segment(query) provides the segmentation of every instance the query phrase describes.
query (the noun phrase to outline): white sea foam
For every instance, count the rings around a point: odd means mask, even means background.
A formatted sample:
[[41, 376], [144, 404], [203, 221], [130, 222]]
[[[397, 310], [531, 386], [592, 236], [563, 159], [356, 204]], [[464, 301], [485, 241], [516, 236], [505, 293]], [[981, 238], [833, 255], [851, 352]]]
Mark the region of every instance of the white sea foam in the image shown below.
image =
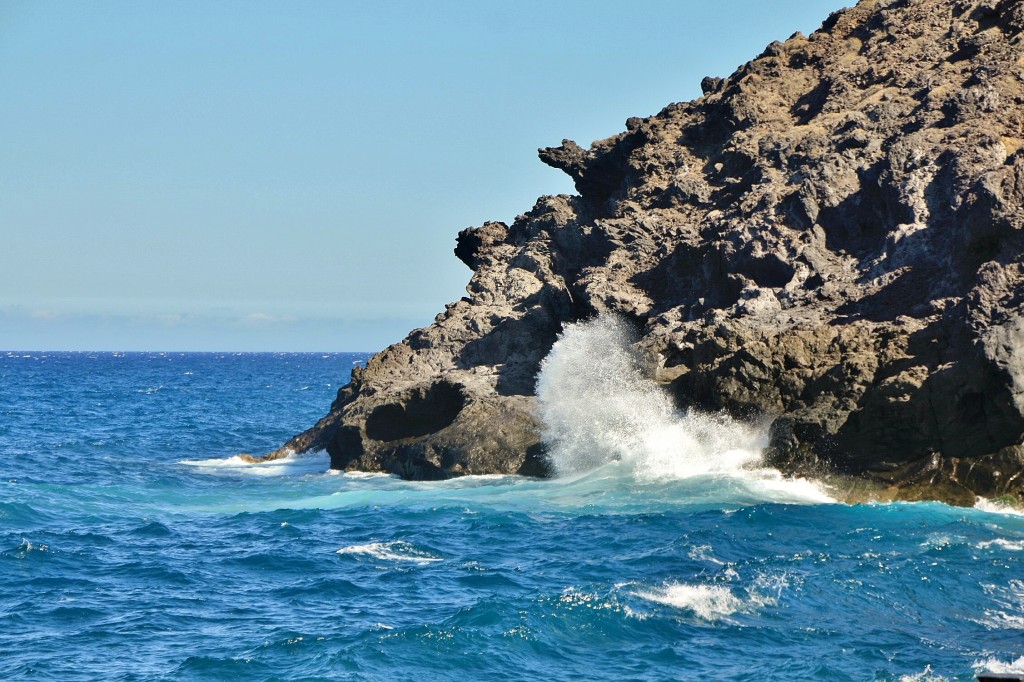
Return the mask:
[[984, 620], [975, 622], [980, 622], [984, 625], [993, 629], [1004, 630], [1024, 630], [1024, 616], [1008, 613], [1004, 611], [994, 610], [986, 610]]
[[643, 599], [675, 608], [690, 611], [699, 618], [710, 621], [720, 620], [744, 609], [744, 601], [731, 592], [727, 587], [714, 585], [694, 585], [682, 583], [667, 583], [663, 587], [635, 592], [636, 596]]
[[316, 452], [299, 455], [292, 452], [282, 458], [268, 461], [251, 462], [238, 455], [227, 458], [219, 458], [188, 460], [182, 460], [177, 463], [209, 473], [224, 474], [236, 474], [266, 476], [290, 476], [323, 473], [329, 469], [330, 459], [326, 452]]
[[997, 538], [992, 540], [979, 542], [977, 548], [982, 549], [986, 549], [994, 547], [1010, 551], [1020, 551], [1024, 550], [1024, 540], [1009, 540], [1002, 538]]
[[713, 556], [713, 548], [709, 545], [702, 545], [698, 546], [692, 546], [687, 555], [692, 559], [700, 561], [707, 561], [719, 565], [724, 565], [725, 562]]
[[1004, 504], [981, 497], [977, 497], [976, 500], [975, 508], [979, 510], [991, 513], [1005, 514], [1009, 515], [1024, 516], [1024, 509]]
[[344, 555], [367, 556], [381, 561], [398, 562], [409, 562], [421, 565], [442, 561], [442, 558], [419, 549], [407, 542], [401, 541], [394, 541], [390, 542], [377, 542], [347, 546], [337, 550], [337, 554]]
[[375, 472], [351, 471], [342, 471], [334, 469], [327, 472], [333, 475], [338, 475], [343, 476], [348, 479], [357, 480], [392, 479], [399, 479], [398, 475]]
[[989, 628], [1000, 630], [1024, 630], [1024, 580], [1014, 579], [1005, 584], [982, 584], [982, 588], [991, 598], [994, 606], [999, 608], [985, 608], [983, 618], [975, 621]]
[[562, 477], [577, 475], [619, 461], [637, 481], [650, 482], [686, 479], [697, 476], [722, 475], [740, 478], [757, 484], [771, 500], [779, 496], [810, 502], [834, 502], [818, 485], [808, 481], [793, 481], [762, 465], [762, 451], [767, 442], [766, 430], [734, 420], [726, 415], [679, 411], [662, 387], [643, 375], [633, 344], [634, 336], [625, 321], [613, 316], [602, 316], [590, 321], [567, 326], [543, 363], [537, 385], [538, 404], [544, 427], [543, 436], [556, 472]]
[[985, 672], [1001, 674], [1024, 674], [1024, 656], [1013, 661], [1005, 662], [995, 658], [990, 658], [983, 661], [976, 661], [973, 666], [977, 672]]

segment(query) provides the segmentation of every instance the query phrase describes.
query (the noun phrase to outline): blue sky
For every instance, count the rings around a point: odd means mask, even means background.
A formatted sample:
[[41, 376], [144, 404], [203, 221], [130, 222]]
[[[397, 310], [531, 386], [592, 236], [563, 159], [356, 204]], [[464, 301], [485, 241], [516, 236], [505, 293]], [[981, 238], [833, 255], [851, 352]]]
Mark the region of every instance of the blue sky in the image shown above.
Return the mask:
[[431, 321], [447, 302], [461, 297], [471, 272], [451, 254], [458, 230], [527, 211], [539, 195], [574, 191], [568, 178], [538, 162], [535, 150], [571, 138], [584, 145], [622, 130], [627, 117], [652, 115], [671, 102], [696, 98], [704, 75], [726, 76], [773, 40], [813, 30], [843, 3], [832, 0], [605, 1], [265, 2], [62, 2], [2, 0], [0, 12], [0, 349], [139, 350], [378, 350]]

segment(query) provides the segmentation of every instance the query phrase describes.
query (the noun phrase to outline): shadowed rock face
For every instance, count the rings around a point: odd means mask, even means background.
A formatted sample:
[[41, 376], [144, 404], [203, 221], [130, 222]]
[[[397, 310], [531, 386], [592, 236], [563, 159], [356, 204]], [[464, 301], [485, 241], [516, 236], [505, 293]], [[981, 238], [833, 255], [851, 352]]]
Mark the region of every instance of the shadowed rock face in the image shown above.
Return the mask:
[[571, 141], [540, 151], [541, 160], [570, 174], [580, 195], [545, 197], [511, 225], [495, 222], [460, 232], [455, 254], [474, 270], [464, 298], [356, 371], [323, 420], [285, 445], [288, 450], [327, 449], [336, 468], [394, 472], [416, 479], [468, 474], [544, 472], [532, 396], [538, 367], [564, 323], [611, 311], [635, 321], [650, 375], [670, 388], [680, 404], [771, 421], [770, 461], [790, 472], [827, 470], [870, 477], [899, 489], [902, 496], [972, 503], [974, 494], [1019, 494], [1024, 487], [1024, 160], [1024, 6], [1017, 0], [866, 0], [830, 17], [818, 32], [775, 43], [726, 79], [705, 79], [701, 99], [669, 106], [654, 117], [629, 119], [626, 132], [584, 148]]

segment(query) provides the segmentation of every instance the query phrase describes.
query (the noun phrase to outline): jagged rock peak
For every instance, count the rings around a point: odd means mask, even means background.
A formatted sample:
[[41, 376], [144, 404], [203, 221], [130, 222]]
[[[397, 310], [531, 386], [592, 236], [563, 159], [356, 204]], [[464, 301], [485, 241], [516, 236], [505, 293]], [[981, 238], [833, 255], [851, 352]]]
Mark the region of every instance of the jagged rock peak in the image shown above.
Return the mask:
[[543, 473], [545, 464], [532, 405], [536, 373], [563, 324], [608, 312], [634, 321], [651, 374], [671, 391], [681, 405], [771, 421], [771, 461], [791, 472], [831, 471], [871, 478], [893, 488], [898, 496], [971, 503], [975, 495], [1021, 494], [1024, 462], [1024, 281], [1021, 277], [1024, 252], [1024, 4], [1017, 0], [866, 0], [830, 16], [818, 31], [776, 42], [727, 78], [705, 78], [698, 100], [670, 105], [653, 117], [628, 119], [625, 132], [584, 148], [571, 141], [540, 151], [540, 158], [572, 177], [579, 195], [545, 197], [510, 225], [494, 222], [460, 232], [455, 254], [473, 270], [465, 298], [449, 305], [431, 324], [378, 354], [344, 387], [324, 420], [285, 446], [292, 449], [327, 448], [334, 467], [395, 472], [407, 477], [430, 478], [475, 473]]

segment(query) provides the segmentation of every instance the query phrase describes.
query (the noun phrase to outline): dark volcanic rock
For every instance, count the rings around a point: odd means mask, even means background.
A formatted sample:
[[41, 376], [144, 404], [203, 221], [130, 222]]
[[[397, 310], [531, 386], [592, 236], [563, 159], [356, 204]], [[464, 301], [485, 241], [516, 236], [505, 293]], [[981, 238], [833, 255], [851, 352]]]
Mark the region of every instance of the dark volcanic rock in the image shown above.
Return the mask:
[[570, 140], [540, 152], [542, 160], [572, 176], [580, 196], [545, 197], [512, 224], [492, 223], [460, 232], [456, 253], [474, 271], [466, 297], [358, 370], [322, 422], [284, 446], [295, 451], [326, 447], [336, 468], [394, 472], [419, 479], [478, 473], [544, 473], [531, 397], [538, 367], [564, 323], [609, 311], [637, 322], [650, 372], [685, 405], [772, 420], [769, 460], [790, 472], [823, 469], [873, 478], [909, 497], [971, 502], [974, 495], [1019, 495], [1024, 487], [1024, 277], [1024, 5], [1017, 0], [866, 0], [831, 16], [817, 33], [777, 42], [726, 79], [705, 78], [701, 99], [669, 106], [654, 117], [628, 120], [625, 132], [584, 149]]

